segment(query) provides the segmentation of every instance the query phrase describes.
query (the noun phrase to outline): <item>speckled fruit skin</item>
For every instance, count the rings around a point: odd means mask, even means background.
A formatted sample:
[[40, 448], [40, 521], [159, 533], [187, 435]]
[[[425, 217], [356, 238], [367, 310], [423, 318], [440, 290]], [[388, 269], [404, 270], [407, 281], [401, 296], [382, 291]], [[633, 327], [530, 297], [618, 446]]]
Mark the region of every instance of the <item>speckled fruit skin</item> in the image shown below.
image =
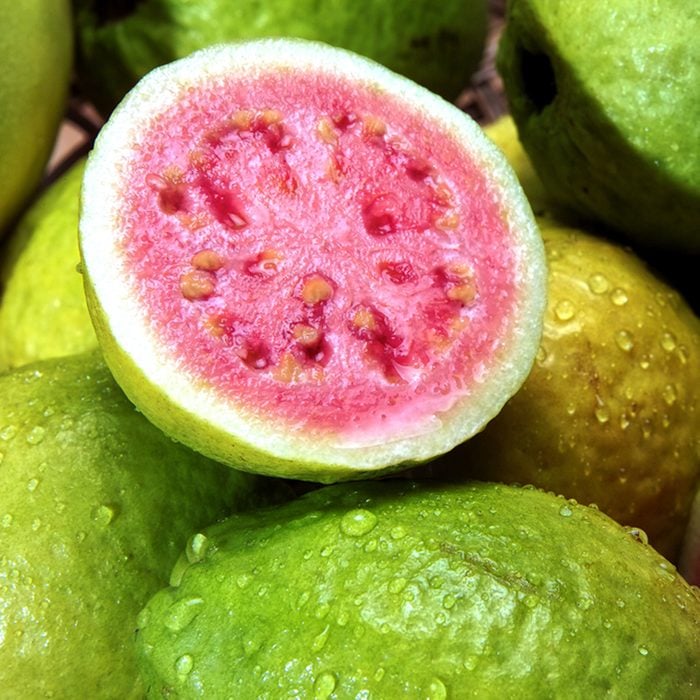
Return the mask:
[[80, 190], [85, 163], [82, 159], [56, 180], [26, 212], [8, 239], [5, 257], [0, 263], [0, 285], [5, 285], [0, 295], [0, 371], [43, 359], [70, 355], [96, 348], [97, 342], [85, 301], [82, 278], [79, 272], [78, 226]]
[[192, 530], [262, 498], [266, 492], [262, 481], [216, 464], [171, 441], [144, 419], [122, 395], [97, 353], [48, 361], [0, 375], [0, 628], [0, 695], [8, 700], [35, 698], [114, 698], [141, 697], [132, 643], [135, 616], [151, 595], [167, 583], [169, 572]]
[[1, 237], [29, 199], [39, 182], [49, 157], [66, 104], [73, 57], [73, 34], [71, 0], [18, 0], [0, 3], [0, 96], [0, 225]]
[[505, 30], [499, 45], [498, 63], [512, 112], [523, 144], [550, 195], [588, 219], [602, 223], [622, 233], [629, 241], [689, 252], [700, 252], [700, 101], [698, 89], [700, 38], [700, 7], [680, 0], [640, 3], [633, 0], [596, 0], [575, 6], [555, 0], [515, 0], [508, 4]]
[[322, 41], [364, 54], [453, 101], [468, 83], [481, 58], [487, 30], [487, 3], [483, 0], [448, 0], [437, 4], [428, 0], [399, 0], [389, 3], [378, 0], [356, 4], [345, 0], [274, 0], [261, 3], [257, 0], [200, 0], [196, 3], [186, 0], [149, 0], [132, 4], [132, 9], [125, 13], [117, 1], [80, 0], [76, 4], [78, 72], [87, 90], [106, 115], [138, 80], [153, 68], [215, 43], [275, 36], [297, 37]]
[[539, 218], [549, 264], [549, 298], [541, 349], [526, 383], [483, 432], [435, 464], [434, 473], [447, 478], [480, 478], [532, 484], [596, 506], [622, 523], [645, 531], [651, 543], [669, 558], [676, 559], [700, 470], [700, 322], [679, 294], [654, 275], [634, 253], [601, 238]]
[[137, 647], [148, 697], [275, 699], [283, 697], [346, 698], [421, 698], [588, 697], [646, 697], [652, 687], [657, 698], [693, 698], [700, 684], [700, 597], [660, 555], [599, 512], [537, 490], [482, 483], [455, 486], [384, 482], [326, 487], [276, 509], [237, 516], [195, 535], [168, 587], [154, 596], [138, 619]]

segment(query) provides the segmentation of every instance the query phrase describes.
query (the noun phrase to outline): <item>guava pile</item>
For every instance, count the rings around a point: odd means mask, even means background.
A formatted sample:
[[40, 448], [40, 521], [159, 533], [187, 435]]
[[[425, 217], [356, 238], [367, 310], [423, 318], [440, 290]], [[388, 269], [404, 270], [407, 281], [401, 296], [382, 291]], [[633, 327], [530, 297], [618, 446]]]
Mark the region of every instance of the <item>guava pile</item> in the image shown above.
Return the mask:
[[[688, 4], [589, 3], [582, 9], [546, 1], [369, 4], [364, 17], [352, 3], [241, 3], [233, 15], [227, 2], [97, 3], [81, 0], [59, 10], [70, 31], [20, 1], [13, 22], [27, 17], [29, 65], [53, 92], [40, 100], [26, 68], [1, 79], [0, 133], [9, 199], [0, 201], [0, 693], [6, 698], [430, 698], [583, 696], [694, 698], [700, 693], [700, 304], [694, 280], [700, 237], [700, 104], [693, 56], [700, 52], [700, 15]], [[56, 128], [61, 111], [75, 119], [75, 104], [106, 118], [94, 142], [65, 156]], [[504, 88], [510, 114], [471, 118], [458, 94], [489, 76]], [[68, 106], [69, 47], [77, 54]], [[0, 37], [0, 48], [17, 61], [16, 49]]]

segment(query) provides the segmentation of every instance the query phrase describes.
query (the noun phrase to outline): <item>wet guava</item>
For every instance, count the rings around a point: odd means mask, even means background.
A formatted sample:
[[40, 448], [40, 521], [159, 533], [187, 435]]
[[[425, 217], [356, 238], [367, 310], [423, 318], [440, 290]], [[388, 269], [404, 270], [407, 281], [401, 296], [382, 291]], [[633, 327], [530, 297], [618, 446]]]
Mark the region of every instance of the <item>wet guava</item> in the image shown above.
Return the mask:
[[195, 534], [174, 572], [170, 586], [157, 593], [138, 617], [137, 650], [148, 697], [270, 699], [285, 697], [342, 698], [440, 698], [569, 697], [574, 688], [578, 697], [644, 697], [652, 687], [658, 697], [689, 698], [696, 696], [700, 678], [700, 598], [668, 561], [600, 512], [538, 490], [478, 482], [453, 486], [384, 481], [326, 486], [278, 508], [237, 516]]
[[464, 112], [419, 86], [356, 54], [309, 41], [273, 39], [212, 47], [153, 71], [124, 100], [100, 132], [86, 169], [82, 193], [80, 241], [88, 306], [107, 362], [121, 386], [145, 415], [170, 435], [209, 456], [242, 469], [320, 481], [357, 478], [432, 459], [479, 431], [523, 382], [535, 358], [545, 305], [546, 273], [542, 241], [523, 192], [503, 155]]
[[0, 96], [0, 206], [0, 236], [4, 233], [27, 202], [38, 185], [50, 154], [67, 101], [73, 54], [73, 28], [70, 0], [53, 0], [47, 3], [40, 3], [33, 0], [18, 0], [14, 2], [3, 2], [0, 7]]
[[80, 353], [98, 347], [86, 305], [82, 279], [78, 271], [80, 257], [78, 244], [79, 195], [85, 163], [82, 159], [54, 182], [24, 214], [9, 239], [5, 258], [0, 263], [0, 283], [5, 285], [0, 301], [0, 371], [38, 360]]
[[251, 506], [268, 495], [268, 482], [217, 464], [170, 440], [139, 414], [123, 395], [96, 353], [35, 363], [0, 375], [0, 633], [0, 685], [4, 698], [113, 698], [140, 697], [133, 645], [134, 618], [149, 598], [168, 582], [169, 573], [192, 531], [240, 507]]
[[660, 552], [675, 561], [700, 473], [700, 322], [681, 296], [653, 273], [633, 252], [581, 230], [562, 227], [551, 220], [539, 219], [549, 264], [549, 297], [541, 346], [534, 366], [524, 385], [484, 431], [433, 466], [433, 473], [444, 478], [479, 478], [532, 484], [596, 506], [625, 525], [641, 529]]
[[684, 537], [679, 562], [679, 569], [682, 575], [693, 585], [700, 586], [700, 488], [696, 493]]
[[88, 93], [105, 114], [109, 113], [125, 94], [141, 77], [154, 68], [212, 44], [257, 38], [281, 36], [318, 40], [363, 54], [453, 100], [466, 87], [482, 56], [487, 30], [487, 4], [485, 0], [448, 0], [437, 4], [428, 0], [396, 0], [390, 3], [379, 0], [361, 3], [308, 0], [269, 0], [263, 4], [255, 0], [200, 0], [196, 3], [186, 0], [98, 0], [79, 0], [76, 6], [78, 72]]
[[696, 4], [669, 0], [652, 3], [622, 0], [612, 4], [603, 0], [563, 6], [558, 0], [519, 0], [508, 4], [505, 30], [500, 41], [497, 63], [522, 143], [550, 195], [591, 221], [597, 221], [623, 233], [627, 240], [663, 248], [700, 252], [700, 101], [698, 93], [700, 37], [700, 12]]

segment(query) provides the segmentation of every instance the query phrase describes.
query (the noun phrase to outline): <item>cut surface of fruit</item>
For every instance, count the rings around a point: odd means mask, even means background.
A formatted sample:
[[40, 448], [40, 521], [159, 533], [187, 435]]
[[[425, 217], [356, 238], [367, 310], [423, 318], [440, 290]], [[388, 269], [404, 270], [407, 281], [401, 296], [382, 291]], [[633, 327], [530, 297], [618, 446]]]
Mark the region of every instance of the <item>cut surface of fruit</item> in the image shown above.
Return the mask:
[[[436, 455], [477, 431], [519, 386], [534, 359], [544, 302], [544, 259], [538, 232], [512, 172], [466, 115], [412, 83], [356, 55], [312, 42], [272, 40], [216, 47], [152, 72], [125, 100], [104, 128], [86, 172], [80, 237], [90, 303], [116, 376], [143, 411], [177, 438], [228, 462], [261, 462], [239, 443], [262, 442], [265, 454], [296, 461], [314, 439], [309, 460], [375, 468]], [[210, 443], [212, 425], [233, 437], [233, 457]], [[203, 447], [180, 415], [182, 411], [203, 420]]]

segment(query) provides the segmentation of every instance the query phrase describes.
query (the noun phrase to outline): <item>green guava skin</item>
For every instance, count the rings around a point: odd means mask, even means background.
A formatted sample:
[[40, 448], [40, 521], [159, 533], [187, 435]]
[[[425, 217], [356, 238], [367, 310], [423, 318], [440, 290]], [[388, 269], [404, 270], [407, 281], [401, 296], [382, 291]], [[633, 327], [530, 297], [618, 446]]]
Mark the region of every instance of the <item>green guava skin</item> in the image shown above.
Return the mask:
[[73, 57], [73, 32], [71, 0], [52, 0], [46, 3], [35, 0], [4, 1], [0, 7], [0, 123], [0, 237], [10, 227], [37, 187], [49, 158], [67, 102]]
[[271, 36], [289, 36], [323, 41], [370, 57], [451, 100], [455, 99], [468, 83], [482, 56], [487, 30], [487, 3], [483, 0], [449, 0], [437, 3], [427, 0], [399, 0], [390, 4], [379, 0], [357, 3], [340, 0], [274, 0], [264, 3], [254, 0], [199, 0], [143, 0], [124, 12], [121, 2], [97, 2], [93, 0], [79, 0], [76, 4], [77, 63], [79, 75], [88, 93], [103, 113], [108, 114], [137, 80], [155, 67], [181, 57], [210, 44]]
[[142, 697], [133, 649], [134, 618], [150, 596], [167, 584], [169, 573], [192, 530], [261, 500], [268, 494], [267, 482], [219, 465], [170, 440], [151, 425], [124, 397], [96, 352], [43, 362], [0, 375], [0, 634], [0, 687], [3, 698], [113, 698]]
[[68, 356], [97, 348], [97, 342], [87, 308], [79, 267], [80, 257], [78, 243], [79, 199], [85, 160], [81, 159], [49, 186], [24, 214], [7, 240], [7, 247], [0, 265], [0, 285], [4, 287], [0, 300], [0, 371], [48, 358]]
[[550, 0], [515, 0], [508, 5], [505, 30], [500, 41], [497, 63], [521, 140], [549, 194], [588, 220], [600, 222], [629, 241], [649, 246], [700, 253], [700, 94], [698, 89], [700, 38], [700, 6], [678, 0], [644, 3], [628, 0], [611, 3], [600, 0], [577, 5]]
[[657, 697], [695, 698], [700, 684], [700, 598], [667, 561], [600, 512], [541, 491], [481, 482], [452, 486], [402, 481], [383, 481], [324, 487], [276, 508], [239, 515], [193, 535], [171, 578], [171, 585], [154, 596], [138, 617], [137, 649], [148, 697], [270, 699], [285, 697], [332, 698], [445, 698], [564, 697], [646, 697], [652, 687]]

